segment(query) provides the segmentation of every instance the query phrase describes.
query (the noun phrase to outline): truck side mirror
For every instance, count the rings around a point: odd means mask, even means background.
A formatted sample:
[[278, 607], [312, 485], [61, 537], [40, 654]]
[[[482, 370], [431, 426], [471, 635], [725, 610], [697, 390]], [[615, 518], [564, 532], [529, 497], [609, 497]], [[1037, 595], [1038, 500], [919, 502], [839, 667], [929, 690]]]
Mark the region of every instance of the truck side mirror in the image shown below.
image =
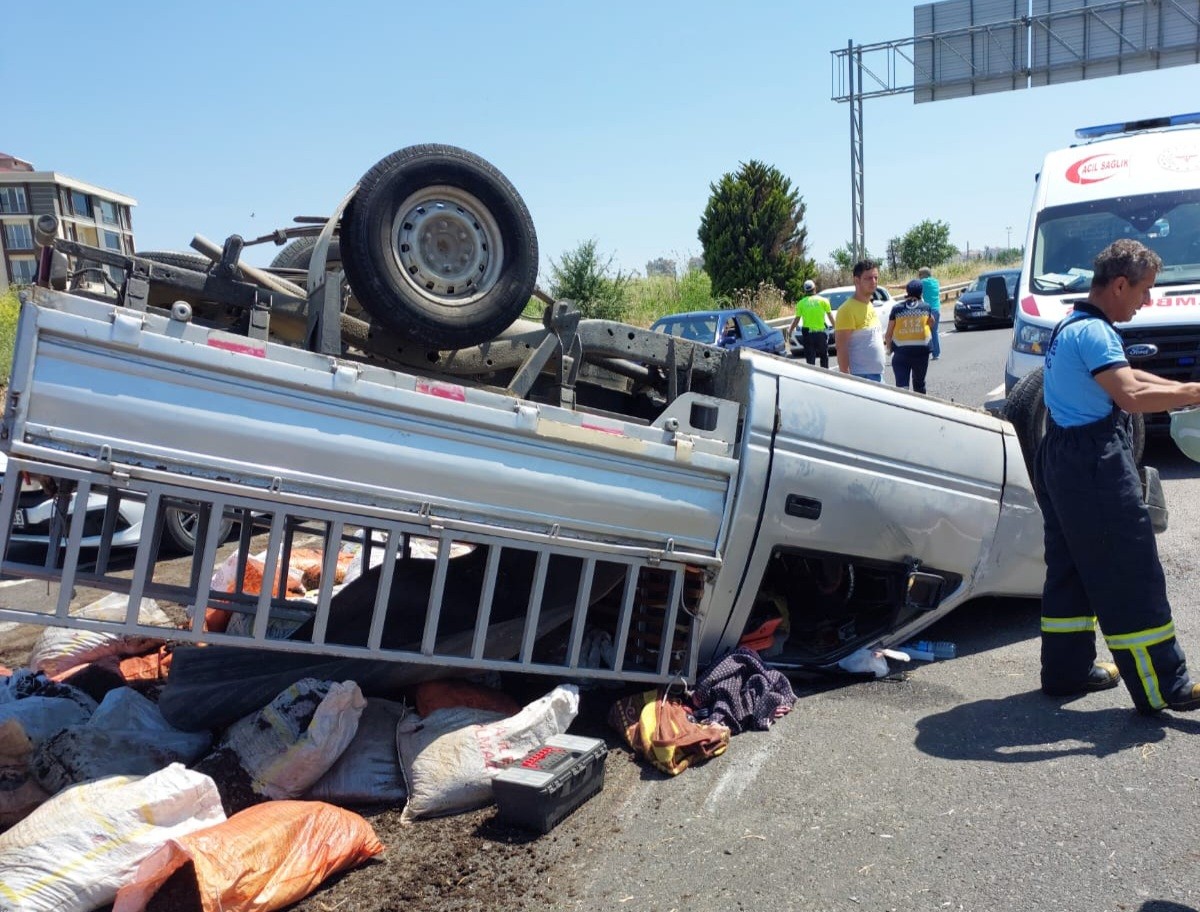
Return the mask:
[[1004, 320], [1012, 319], [1012, 308], [1005, 278], [997, 275], [989, 277], [986, 284], [985, 293], [987, 304], [987, 309], [993, 317]]

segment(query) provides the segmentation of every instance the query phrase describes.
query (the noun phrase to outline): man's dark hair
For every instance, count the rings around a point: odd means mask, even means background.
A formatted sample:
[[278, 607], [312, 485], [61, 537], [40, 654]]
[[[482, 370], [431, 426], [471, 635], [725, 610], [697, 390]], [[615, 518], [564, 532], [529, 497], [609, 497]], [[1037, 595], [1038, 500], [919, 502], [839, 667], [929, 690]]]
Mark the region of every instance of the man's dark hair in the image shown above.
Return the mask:
[[856, 278], [861, 277], [865, 272], [879, 268], [879, 263], [870, 259], [864, 259], [855, 263], [852, 270], [853, 276]]
[[1116, 277], [1123, 276], [1132, 284], [1136, 284], [1144, 279], [1148, 273], [1161, 271], [1163, 263], [1160, 257], [1152, 250], [1136, 240], [1124, 238], [1115, 241], [1098, 254], [1093, 262], [1092, 288], [1106, 288]]

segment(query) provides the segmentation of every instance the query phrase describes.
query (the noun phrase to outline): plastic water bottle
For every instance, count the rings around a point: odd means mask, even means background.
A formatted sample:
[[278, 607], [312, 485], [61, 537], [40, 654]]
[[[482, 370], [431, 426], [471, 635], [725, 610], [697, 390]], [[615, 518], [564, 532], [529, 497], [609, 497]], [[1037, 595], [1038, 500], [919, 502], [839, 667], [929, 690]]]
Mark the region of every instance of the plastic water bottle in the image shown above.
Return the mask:
[[911, 658], [920, 660], [945, 659], [952, 659], [956, 657], [956, 647], [953, 642], [920, 640], [912, 642], [901, 648], [901, 650], [909, 653]]

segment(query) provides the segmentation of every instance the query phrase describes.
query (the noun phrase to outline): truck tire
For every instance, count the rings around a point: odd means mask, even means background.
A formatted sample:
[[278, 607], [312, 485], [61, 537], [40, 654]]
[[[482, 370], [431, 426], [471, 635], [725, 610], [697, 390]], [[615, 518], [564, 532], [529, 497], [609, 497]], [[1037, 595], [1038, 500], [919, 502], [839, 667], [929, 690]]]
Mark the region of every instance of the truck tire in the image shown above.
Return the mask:
[[[232, 318], [228, 308], [202, 299], [197, 294], [174, 288], [152, 284], [147, 304], [152, 307], [169, 310], [175, 301], [182, 299], [197, 309], [196, 317], [205, 324], [228, 328]], [[139, 251], [133, 255], [166, 266], [207, 273], [214, 264], [208, 258], [197, 254], [171, 251]], [[234, 277], [241, 279], [241, 272], [237, 270]]]
[[214, 263], [206, 257], [194, 254], [170, 251], [141, 251], [134, 254], [135, 256], [165, 265], [201, 272], [208, 272]]
[[505, 177], [489, 163], [465, 150], [443, 145], [417, 145], [394, 152], [367, 171], [342, 218], [340, 234], [343, 268], [354, 295], [372, 316], [394, 332], [434, 348], [457, 349], [488, 341], [509, 326], [522, 312], [533, 292], [538, 266], [538, 247], [532, 219], [521, 197]]
[[[302, 269], [307, 270], [312, 254], [317, 242], [317, 236], [302, 236], [292, 240], [279, 251], [270, 263], [270, 268]], [[338, 239], [333, 239], [330, 244], [326, 263], [340, 262], [340, 245]]]
[[[195, 512], [176, 507], [169, 507], [163, 513], [163, 536], [162, 545], [175, 553], [183, 555], [193, 554], [197, 548], [196, 534], [198, 526], [199, 514]], [[233, 524], [231, 520], [223, 519], [218, 537], [218, 545], [229, 537]]]
[[[1039, 367], [1020, 379], [1014, 386], [1006, 401], [1003, 414], [1005, 419], [1013, 423], [1031, 481], [1035, 474], [1034, 467], [1037, 448], [1046, 432], [1048, 414], [1044, 401], [1044, 369]], [[1143, 415], [1134, 413], [1131, 417], [1133, 455], [1137, 464], [1141, 466], [1145, 448], [1145, 424]]]

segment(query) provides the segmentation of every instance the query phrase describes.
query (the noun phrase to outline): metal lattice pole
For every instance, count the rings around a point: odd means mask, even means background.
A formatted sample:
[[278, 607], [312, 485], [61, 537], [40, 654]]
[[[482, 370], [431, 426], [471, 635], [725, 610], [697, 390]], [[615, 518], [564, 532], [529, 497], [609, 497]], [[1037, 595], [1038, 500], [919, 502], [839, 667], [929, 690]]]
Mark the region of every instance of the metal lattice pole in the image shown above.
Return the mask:
[[863, 133], [862, 58], [860, 49], [855, 49], [851, 40], [848, 60], [850, 76], [850, 105], [852, 212], [852, 243], [856, 260], [862, 259], [866, 253], [865, 242], [864, 153]]

